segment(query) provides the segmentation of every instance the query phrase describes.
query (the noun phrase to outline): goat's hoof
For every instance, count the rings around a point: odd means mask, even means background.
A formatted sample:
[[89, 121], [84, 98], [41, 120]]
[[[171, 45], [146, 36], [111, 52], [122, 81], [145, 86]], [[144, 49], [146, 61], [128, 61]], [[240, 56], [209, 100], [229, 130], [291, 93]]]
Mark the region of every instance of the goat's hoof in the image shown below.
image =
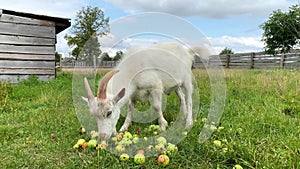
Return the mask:
[[124, 132], [128, 130], [128, 128], [122, 126], [120, 130], [118, 131], [120, 132]]
[[189, 129], [193, 126], [193, 122], [190, 122], [186, 123], [186, 124], [185, 128], [188, 129]]
[[160, 131], [165, 131], [167, 126], [168, 126], [168, 122], [166, 121], [162, 123], [160, 123], [159, 127], [160, 125]]

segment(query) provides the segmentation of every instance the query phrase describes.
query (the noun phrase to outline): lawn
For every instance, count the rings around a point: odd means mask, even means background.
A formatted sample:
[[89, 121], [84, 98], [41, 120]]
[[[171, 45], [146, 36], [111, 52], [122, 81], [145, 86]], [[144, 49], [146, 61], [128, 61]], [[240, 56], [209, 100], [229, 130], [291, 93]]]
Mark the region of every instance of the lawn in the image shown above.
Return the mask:
[[[199, 128], [204, 127], [204, 121], [210, 105], [210, 87], [209, 78], [205, 70], [194, 70], [200, 94], [200, 111], [193, 127], [184, 140], [178, 144], [178, 152], [170, 157], [170, 164], [165, 168], [233, 168], [234, 165], [238, 164], [245, 168], [300, 168], [300, 72], [287, 70], [225, 70], [225, 76], [227, 85], [226, 104], [220, 124], [214, 124], [222, 130], [216, 130], [205, 143], [198, 143]], [[159, 168], [156, 162], [156, 156], [146, 158], [146, 164], [135, 164], [132, 159], [126, 162], [121, 162], [118, 157], [108, 151], [87, 149], [83, 150], [72, 149], [79, 138], [87, 138], [88, 136], [78, 134], [81, 125], [76, 115], [73, 103], [72, 90], [72, 74], [59, 72], [56, 79], [46, 82], [42, 82], [33, 77], [16, 85], [0, 83], [0, 164], [1, 168]], [[165, 110], [165, 117], [169, 122], [174, 120], [178, 107], [178, 101], [172, 94], [168, 99], [168, 103]], [[146, 124], [133, 123], [129, 131], [134, 132], [138, 127], [143, 129], [152, 124], [156, 124], [156, 119], [152, 123]], [[121, 117], [118, 127], [125, 118]], [[144, 105], [140, 104], [138, 108], [142, 109]], [[220, 140], [220, 145], [213, 143]]]

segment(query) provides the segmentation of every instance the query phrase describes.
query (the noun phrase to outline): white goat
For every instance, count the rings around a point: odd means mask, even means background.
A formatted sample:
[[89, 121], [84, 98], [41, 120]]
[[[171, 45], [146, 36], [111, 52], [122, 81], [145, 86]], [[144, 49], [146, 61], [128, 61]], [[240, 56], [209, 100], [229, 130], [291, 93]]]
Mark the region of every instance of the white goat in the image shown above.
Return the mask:
[[[165, 130], [168, 124], [163, 116], [162, 109], [162, 95], [175, 91], [181, 103], [181, 110], [184, 114], [186, 118], [186, 127], [191, 126], [193, 122], [192, 117], [192, 93], [193, 89], [192, 82], [192, 74], [191, 69], [195, 53], [190, 50], [188, 50], [177, 43], [168, 43], [166, 44], [160, 44], [146, 48], [132, 50], [126, 53], [119, 65], [113, 70], [105, 75], [100, 82], [98, 90], [97, 97], [94, 97], [86, 78], [84, 80], [85, 89], [87, 93], [89, 107], [91, 114], [95, 117], [98, 127], [99, 136], [103, 139], [107, 139], [111, 137], [112, 133], [116, 133], [116, 125], [120, 115], [120, 108], [129, 102], [129, 107], [126, 119], [120, 131], [126, 131], [131, 124], [132, 118], [132, 113], [135, 101], [145, 101], [151, 97], [153, 109], [157, 112], [159, 125], [161, 130]], [[197, 54], [205, 53], [204, 48], [197, 48]], [[182, 92], [181, 87], [184, 88], [185, 94]]]

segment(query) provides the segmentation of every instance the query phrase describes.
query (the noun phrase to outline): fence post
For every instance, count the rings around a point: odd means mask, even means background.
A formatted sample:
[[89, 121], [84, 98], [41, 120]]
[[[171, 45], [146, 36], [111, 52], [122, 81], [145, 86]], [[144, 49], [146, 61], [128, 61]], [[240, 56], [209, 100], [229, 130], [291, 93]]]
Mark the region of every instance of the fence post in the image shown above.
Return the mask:
[[250, 69], [254, 69], [254, 63], [255, 53], [253, 51], [251, 54], [250, 68]]
[[285, 56], [286, 56], [284, 52], [283, 54], [281, 54], [280, 67], [282, 69], [284, 69], [285, 63], [284, 65], [285, 60]]
[[226, 56], [226, 63], [225, 68], [229, 68], [230, 58], [230, 54], [229, 54], [227, 55]]

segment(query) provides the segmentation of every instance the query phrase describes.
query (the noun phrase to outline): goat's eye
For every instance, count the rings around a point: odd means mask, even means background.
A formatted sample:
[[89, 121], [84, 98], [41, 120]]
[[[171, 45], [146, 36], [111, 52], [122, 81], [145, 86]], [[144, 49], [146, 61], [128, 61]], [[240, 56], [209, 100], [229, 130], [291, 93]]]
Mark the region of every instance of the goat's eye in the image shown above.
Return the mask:
[[108, 111], [106, 115], [107, 118], [111, 116], [112, 112], [113, 111]]

